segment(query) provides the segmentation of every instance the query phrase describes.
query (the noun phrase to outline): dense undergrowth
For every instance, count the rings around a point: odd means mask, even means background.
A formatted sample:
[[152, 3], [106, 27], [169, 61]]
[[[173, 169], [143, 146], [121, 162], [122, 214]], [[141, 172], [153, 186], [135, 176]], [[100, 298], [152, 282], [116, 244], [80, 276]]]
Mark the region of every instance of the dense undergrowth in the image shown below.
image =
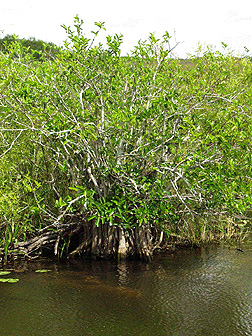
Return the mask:
[[[173, 57], [170, 35], [166, 33], [158, 40], [152, 33], [147, 41], [140, 41], [130, 55], [122, 58], [120, 49], [122, 36], [107, 36], [107, 45], [97, 44], [94, 40], [104, 25], [98, 22], [91, 38], [86, 37], [82, 29], [83, 22], [76, 16], [74, 29], [63, 26], [67, 34], [65, 45], [58, 53], [53, 55], [44, 50], [38, 59], [19, 41], [10, 43], [0, 55], [0, 248], [5, 255], [31, 238], [40, 235], [33, 249], [38, 250], [42, 245], [41, 240], [53, 247], [54, 253], [60, 255], [64, 252], [75, 254], [86, 253], [101, 256], [115, 256], [119, 253], [149, 258], [155, 249], [160, 247], [165, 237], [182, 237], [198, 243], [241, 234], [250, 229], [251, 219], [251, 163], [252, 114], [251, 110], [252, 88], [252, 64], [249, 59], [235, 57], [225, 51], [219, 52], [209, 49], [190, 59], [190, 66], [186, 67]], [[28, 248], [24, 253], [28, 254], [33, 250]]]

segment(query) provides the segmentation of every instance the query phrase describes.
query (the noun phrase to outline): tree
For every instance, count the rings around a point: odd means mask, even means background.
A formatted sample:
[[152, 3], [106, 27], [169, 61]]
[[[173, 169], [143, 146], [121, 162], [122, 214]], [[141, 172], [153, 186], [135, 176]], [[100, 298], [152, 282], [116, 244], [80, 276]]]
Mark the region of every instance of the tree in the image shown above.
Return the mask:
[[69, 27], [63, 26], [68, 36], [63, 49], [53, 58], [40, 58], [44, 61], [36, 64], [29, 54], [13, 60], [12, 53], [23, 55], [21, 44], [11, 48], [8, 55], [2, 57], [2, 109], [1, 130], [4, 156], [29, 139], [25, 152], [27, 156], [21, 169], [23, 173], [22, 183], [33, 198], [33, 206], [47, 223], [41, 230], [42, 235], [29, 242], [19, 244], [27, 253], [44, 244], [52, 244], [56, 255], [65, 248], [71, 255], [85, 253], [100, 257], [123, 256], [137, 256], [150, 260], [155, 249], [160, 248], [164, 235], [185, 233], [197, 239], [211, 229], [211, 222], [217, 215], [243, 217], [251, 201], [251, 157], [249, 153], [251, 130], [250, 123], [251, 113], [249, 109], [251, 98], [249, 76], [251, 65], [246, 59], [240, 60], [208, 50], [202, 57], [191, 60], [196, 64], [190, 69], [183, 69], [178, 59], [173, 59], [169, 33], [165, 33], [161, 40], [151, 34], [147, 41], [140, 41], [131, 54], [121, 58], [120, 50], [122, 35], [108, 36], [106, 46], [94, 43], [98, 34], [104, 27], [103, 23], [95, 23], [96, 27], [92, 38], [87, 38], [82, 31], [83, 21], [76, 17], [73, 30]]
[[45, 42], [41, 40], [37, 40], [33, 37], [31, 37], [27, 39], [23, 38], [23, 39], [18, 38], [16, 35], [7, 35], [0, 39], [0, 49], [3, 53], [8, 52], [9, 48], [10, 45], [16, 42], [20, 43], [24, 48], [24, 51], [29, 53], [30, 54], [36, 59], [41, 59], [43, 53], [50, 54], [51, 57], [58, 53], [59, 51], [59, 47], [57, 47], [54, 43], [50, 42]]

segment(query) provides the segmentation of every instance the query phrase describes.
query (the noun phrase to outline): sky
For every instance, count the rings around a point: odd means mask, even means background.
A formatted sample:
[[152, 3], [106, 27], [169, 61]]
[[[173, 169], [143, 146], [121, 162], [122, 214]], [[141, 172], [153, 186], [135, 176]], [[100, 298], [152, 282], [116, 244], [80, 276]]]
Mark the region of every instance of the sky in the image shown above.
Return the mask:
[[73, 25], [74, 18], [77, 14], [84, 22], [84, 30], [87, 37], [92, 36], [88, 33], [94, 29], [94, 21], [105, 22], [106, 32], [101, 32], [100, 41], [105, 41], [106, 35], [123, 34], [122, 54], [130, 53], [140, 39], [146, 40], [152, 31], [159, 37], [167, 30], [172, 37], [171, 44], [179, 43], [175, 50], [175, 56], [184, 58], [191, 54], [195, 54], [198, 45], [212, 45], [218, 50], [222, 50], [222, 41], [237, 55], [244, 55], [245, 47], [249, 50], [249, 55], [252, 56], [252, 0], [213, 0], [209, 1], [195, 0], [156, 0], [152, 1], [134, 0], [121, 1], [115, 0], [44, 0], [40, 1], [28, 0], [0, 0], [0, 36], [2, 37], [7, 34], [15, 34], [22, 38], [34, 37], [46, 41], [61, 45], [66, 38], [65, 32], [61, 26], [63, 24], [69, 26]]

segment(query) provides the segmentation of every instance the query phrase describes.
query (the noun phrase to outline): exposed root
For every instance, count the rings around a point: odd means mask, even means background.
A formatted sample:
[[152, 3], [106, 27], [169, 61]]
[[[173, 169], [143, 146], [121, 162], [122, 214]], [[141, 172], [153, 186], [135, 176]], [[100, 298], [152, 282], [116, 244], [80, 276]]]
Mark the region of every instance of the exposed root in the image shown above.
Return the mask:
[[35, 255], [48, 254], [53, 254], [59, 257], [65, 255], [69, 257], [73, 257], [77, 255], [84, 255], [99, 258], [116, 258], [120, 259], [131, 258], [139, 258], [144, 260], [148, 260], [152, 259], [153, 254], [156, 249], [161, 248], [163, 241], [163, 233], [156, 228], [148, 226], [137, 227], [129, 229], [125, 229], [118, 226], [113, 226], [106, 224], [96, 226], [94, 222], [85, 222], [62, 227], [54, 231], [47, 231], [25, 242], [18, 243], [15, 248], [29, 258]]

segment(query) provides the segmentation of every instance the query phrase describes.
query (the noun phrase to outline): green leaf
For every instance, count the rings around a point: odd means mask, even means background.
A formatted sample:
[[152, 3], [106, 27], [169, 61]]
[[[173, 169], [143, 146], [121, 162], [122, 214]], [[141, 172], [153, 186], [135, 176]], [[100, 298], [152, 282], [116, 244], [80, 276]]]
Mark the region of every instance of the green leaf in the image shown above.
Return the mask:
[[11, 283], [15, 283], [19, 281], [19, 279], [11, 278], [7, 279], [8, 281], [6, 282]]
[[15, 283], [19, 281], [19, 279], [10, 278], [8, 279], [0, 278], [0, 282], [2, 282]]
[[5, 275], [7, 275], [11, 273], [12, 272], [6, 271], [0, 271], [0, 276]]
[[39, 273], [46, 273], [51, 271], [52, 270], [42, 269], [41, 270], [37, 270], [34, 272]]

